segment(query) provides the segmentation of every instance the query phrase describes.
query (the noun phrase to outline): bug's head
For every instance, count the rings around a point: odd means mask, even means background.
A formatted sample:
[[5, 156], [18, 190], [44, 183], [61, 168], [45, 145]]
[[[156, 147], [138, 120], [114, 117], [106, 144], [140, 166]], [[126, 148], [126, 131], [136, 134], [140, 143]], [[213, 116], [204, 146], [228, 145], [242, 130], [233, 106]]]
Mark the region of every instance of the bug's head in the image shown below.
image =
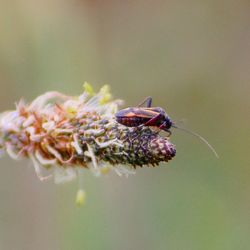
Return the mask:
[[169, 116], [166, 115], [164, 121], [163, 126], [162, 124], [162, 129], [164, 130], [168, 130], [167, 131], [172, 127], [173, 123]]

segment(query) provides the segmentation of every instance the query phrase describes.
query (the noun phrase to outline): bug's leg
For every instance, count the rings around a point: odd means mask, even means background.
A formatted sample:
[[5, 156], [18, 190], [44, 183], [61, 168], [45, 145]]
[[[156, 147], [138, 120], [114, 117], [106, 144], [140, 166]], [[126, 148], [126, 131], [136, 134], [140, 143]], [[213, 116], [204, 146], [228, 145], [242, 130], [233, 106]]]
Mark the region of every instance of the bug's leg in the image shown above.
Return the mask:
[[167, 132], [168, 132], [167, 138], [168, 137], [170, 137], [172, 133], [170, 130], [165, 130]]
[[170, 137], [172, 133], [171, 131], [167, 129], [162, 129], [168, 133], [167, 137]]
[[147, 126], [156, 126], [155, 123], [161, 116], [162, 114], [159, 113], [159, 114], [154, 117], [142, 125]]
[[144, 124], [142, 124], [140, 125], [136, 127], [135, 127], [137, 134], [136, 135], [132, 140], [132, 142], [135, 140], [141, 135], [143, 127], [144, 127]]
[[159, 129], [163, 130], [167, 132], [168, 132], [168, 136], [166, 137], [170, 137], [172, 133], [169, 129], [166, 128], [166, 124], [164, 122], [163, 124], [159, 126]]
[[159, 126], [159, 129], [169, 132], [168, 131], [166, 128], [166, 126], [165, 122], [163, 123]]
[[142, 124], [136, 127], [139, 131], [143, 128], [144, 124]]
[[152, 106], [152, 97], [147, 97], [147, 98], [143, 100], [144, 101], [140, 103], [137, 107], [141, 107], [142, 105], [146, 103], [146, 107], [148, 107], [148, 108]]
[[141, 134], [144, 124], [142, 124], [134, 128], [137, 130], [137, 134], [133, 140], [136, 139], [137, 139], [138, 136], [141, 135]]
[[161, 130], [159, 127], [154, 127], [153, 129], [153, 133], [157, 135], [158, 134], [162, 131]]

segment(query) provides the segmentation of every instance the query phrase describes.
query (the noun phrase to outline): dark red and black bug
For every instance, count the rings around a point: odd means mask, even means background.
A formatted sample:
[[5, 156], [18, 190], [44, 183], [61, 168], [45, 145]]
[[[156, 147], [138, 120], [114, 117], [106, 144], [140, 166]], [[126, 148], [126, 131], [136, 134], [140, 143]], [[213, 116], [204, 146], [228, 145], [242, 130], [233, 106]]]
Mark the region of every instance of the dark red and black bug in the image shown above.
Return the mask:
[[[139, 105], [136, 107], [132, 107], [126, 108], [121, 110], [116, 113], [116, 118], [117, 122], [126, 126], [131, 127], [137, 127], [142, 125], [145, 126], [149, 126], [156, 127], [162, 130], [166, 131], [171, 134], [170, 130], [169, 129], [173, 126], [173, 122], [172, 121], [165, 111], [165, 110], [160, 107], [151, 107], [152, 101], [152, 99], [153, 98], [149, 97]], [[145, 102], [146, 103], [146, 107], [142, 107], [142, 106]]]
[[[148, 97], [140, 104], [136, 107], [132, 107], [126, 108], [121, 110], [116, 113], [116, 121], [121, 124], [128, 127], [150, 126], [158, 128], [167, 132], [171, 135], [170, 127], [177, 128], [184, 131], [197, 137], [205, 143], [213, 152], [218, 159], [218, 155], [213, 147], [209, 144], [207, 140], [198, 134], [194, 132], [184, 128], [176, 126], [176, 125], [171, 119], [168, 115], [165, 110], [160, 107], [152, 107], [152, 98]], [[146, 108], [141, 106], [146, 102]]]

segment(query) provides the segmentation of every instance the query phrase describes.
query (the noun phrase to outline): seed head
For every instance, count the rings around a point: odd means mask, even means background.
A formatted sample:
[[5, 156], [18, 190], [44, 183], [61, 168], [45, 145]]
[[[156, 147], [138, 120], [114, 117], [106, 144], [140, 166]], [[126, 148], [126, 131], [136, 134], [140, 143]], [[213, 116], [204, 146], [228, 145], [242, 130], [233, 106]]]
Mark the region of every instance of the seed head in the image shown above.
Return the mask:
[[[71, 180], [78, 174], [78, 170], [82, 168], [92, 169], [95, 174], [100, 175], [108, 172], [108, 170], [114, 170], [120, 175], [134, 173], [137, 166], [153, 166], [157, 165], [161, 162], [166, 162], [172, 159], [176, 153], [174, 145], [170, 142], [168, 138], [160, 136], [159, 132], [155, 131], [151, 128], [147, 127], [127, 127], [116, 122], [114, 114], [118, 111], [118, 107], [123, 103], [119, 100], [113, 100], [107, 85], [101, 88], [97, 94], [89, 83], [84, 83], [84, 93], [77, 97], [69, 96], [56, 92], [48, 92], [38, 97], [28, 105], [22, 100], [17, 104], [15, 110], [2, 113], [0, 117], [0, 148], [1, 152], [5, 152], [11, 157], [15, 159], [24, 158], [30, 158], [33, 162], [35, 170], [39, 178], [43, 180], [47, 178], [43, 173], [45, 170], [50, 172], [49, 176], [53, 175], [56, 182], [63, 182]], [[78, 204], [82, 199], [82, 195], [78, 195]]]

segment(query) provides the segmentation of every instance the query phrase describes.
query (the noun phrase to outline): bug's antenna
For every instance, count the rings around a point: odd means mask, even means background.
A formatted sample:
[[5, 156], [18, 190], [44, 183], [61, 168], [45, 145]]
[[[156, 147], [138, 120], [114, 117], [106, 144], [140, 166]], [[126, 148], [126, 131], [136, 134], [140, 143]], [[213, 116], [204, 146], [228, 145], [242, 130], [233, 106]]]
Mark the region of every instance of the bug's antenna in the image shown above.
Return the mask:
[[206, 144], [218, 159], [219, 157], [216, 151], [212, 146], [212, 145], [209, 144], [207, 140], [200, 135], [194, 132], [182, 127], [179, 127], [174, 124], [173, 123], [172, 127], [182, 130], [198, 138]]

